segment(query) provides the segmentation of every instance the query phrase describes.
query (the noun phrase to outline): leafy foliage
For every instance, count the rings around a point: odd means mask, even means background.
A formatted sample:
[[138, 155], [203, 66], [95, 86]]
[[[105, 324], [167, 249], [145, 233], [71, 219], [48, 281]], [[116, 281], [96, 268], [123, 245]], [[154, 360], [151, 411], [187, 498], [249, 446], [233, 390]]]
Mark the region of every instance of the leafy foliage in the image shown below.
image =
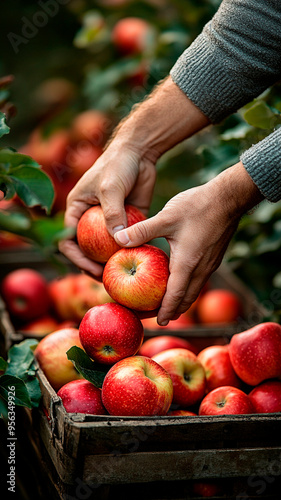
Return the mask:
[[[38, 379], [36, 377], [36, 371], [33, 351], [38, 343], [35, 339], [28, 339], [11, 347], [8, 352], [8, 357], [7, 361], [0, 357], [0, 369], [4, 372], [0, 377], [0, 412], [4, 417], [7, 413], [7, 402], [11, 400], [14, 405], [23, 406], [29, 408], [38, 407], [41, 396], [41, 391]], [[12, 398], [8, 396], [11, 392], [13, 393]]]
[[76, 346], [72, 346], [67, 352], [68, 359], [72, 361], [76, 369], [84, 378], [92, 383], [98, 388], [101, 388], [103, 383], [104, 378], [109, 368], [105, 366], [92, 361], [85, 351], [80, 348]]

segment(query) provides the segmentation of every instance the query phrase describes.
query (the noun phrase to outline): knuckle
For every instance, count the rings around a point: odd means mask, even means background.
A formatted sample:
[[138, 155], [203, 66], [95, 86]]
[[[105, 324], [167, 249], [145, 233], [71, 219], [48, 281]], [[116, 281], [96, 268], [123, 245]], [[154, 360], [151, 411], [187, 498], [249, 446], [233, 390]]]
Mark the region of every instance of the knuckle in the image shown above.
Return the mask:
[[120, 211], [115, 207], [111, 205], [109, 206], [103, 206], [103, 210], [104, 218], [108, 221], [112, 221], [117, 219], [120, 218]]
[[144, 221], [137, 223], [134, 227], [135, 235], [141, 239], [146, 240], [148, 237], [148, 230], [147, 226], [146, 221]]

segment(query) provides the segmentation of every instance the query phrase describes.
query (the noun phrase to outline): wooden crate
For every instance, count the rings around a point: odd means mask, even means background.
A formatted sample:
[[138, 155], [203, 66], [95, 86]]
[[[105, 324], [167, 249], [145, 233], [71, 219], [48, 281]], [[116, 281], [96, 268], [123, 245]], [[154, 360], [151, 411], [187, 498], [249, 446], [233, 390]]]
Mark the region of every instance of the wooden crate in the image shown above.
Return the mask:
[[[119, 495], [127, 499], [136, 498], [154, 500], [201, 498], [193, 491], [194, 481], [217, 481], [222, 487], [221, 493], [211, 498], [239, 499], [246, 498], [280, 498], [281, 474], [281, 414], [238, 416], [204, 417], [121, 417], [67, 414], [60, 399], [50, 385], [42, 372], [38, 367], [38, 376], [42, 392], [42, 401], [40, 408], [32, 411], [24, 410], [25, 434], [28, 439], [24, 446], [30, 446], [44, 477], [48, 479], [45, 488], [46, 498], [58, 499], [81, 499], [110, 500]], [[262, 320], [265, 312], [250, 292], [227, 270], [221, 268], [212, 278], [214, 285], [235, 290], [242, 298], [246, 311], [242, 322], [234, 325], [208, 326], [198, 326], [173, 333], [201, 343], [200, 347], [216, 343], [227, 343], [233, 334]], [[4, 306], [0, 301], [0, 322], [5, 352], [14, 343], [22, 340], [22, 335], [14, 330]], [[164, 334], [162, 330], [146, 331], [146, 337]]]
[[[38, 411], [33, 411], [33, 429], [39, 437], [41, 453], [47, 465], [52, 481], [60, 498], [80, 498], [74, 495], [81, 489], [92, 493], [94, 498], [110, 498], [110, 491], [133, 491], [137, 484], [144, 493], [146, 498], [157, 499], [161, 489], [161, 498], [194, 498], [181, 496], [189, 490], [190, 496], [193, 482], [215, 480], [226, 485], [226, 498], [238, 498], [237, 486], [252, 490], [253, 499], [262, 482], [266, 484], [266, 496], [256, 498], [274, 498], [273, 488], [280, 490], [281, 468], [281, 414], [223, 416], [219, 417], [127, 417], [97, 416], [67, 413], [57, 395], [39, 368], [38, 375], [42, 391], [42, 405]], [[232, 494], [229, 489], [231, 481], [233, 486]]]

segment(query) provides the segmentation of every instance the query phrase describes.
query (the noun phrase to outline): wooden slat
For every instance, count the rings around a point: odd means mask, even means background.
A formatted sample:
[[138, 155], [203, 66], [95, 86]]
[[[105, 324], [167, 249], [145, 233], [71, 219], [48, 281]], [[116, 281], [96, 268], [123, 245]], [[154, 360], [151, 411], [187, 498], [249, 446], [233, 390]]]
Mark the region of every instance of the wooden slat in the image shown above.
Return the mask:
[[170, 452], [131, 453], [126, 455], [104, 455], [100, 456], [90, 455], [85, 457], [85, 463], [83, 479], [84, 482], [90, 481], [99, 484], [112, 484], [133, 483], [153, 481], [175, 481], [193, 479], [222, 478], [260, 476], [258, 477], [280, 476], [281, 447], [261, 448], [238, 450], [234, 449], [220, 450], [202, 450]]

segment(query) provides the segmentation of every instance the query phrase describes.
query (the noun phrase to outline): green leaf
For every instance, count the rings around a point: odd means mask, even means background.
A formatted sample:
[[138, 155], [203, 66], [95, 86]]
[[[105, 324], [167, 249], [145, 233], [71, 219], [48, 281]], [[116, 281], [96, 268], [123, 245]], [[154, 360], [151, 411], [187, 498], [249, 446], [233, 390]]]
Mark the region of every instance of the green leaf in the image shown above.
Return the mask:
[[10, 130], [10, 129], [6, 123], [6, 118], [5, 114], [0, 111], [0, 138], [4, 135], [8, 134]]
[[1, 396], [0, 398], [0, 418], [1, 418], [7, 421], [8, 417], [8, 410], [7, 403]]
[[27, 339], [17, 344], [16, 344], [9, 349], [8, 354], [8, 359], [7, 361], [8, 365], [6, 370], [6, 374], [14, 375], [20, 378], [25, 378], [27, 373], [30, 369], [34, 361], [33, 348], [34, 350], [39, 342], [34, 339]]
[[41, 391], [39, 382], [36, 376], [36, 374], [33, 351], [39, 342], [34, 339], [27, 339], [11, 347], [8, 352], [8, 361], [5, 375], [9, 375], [14, 376], [20, 379], [24, 382], [32, 407], [38, 407], [41, 397]]
[[[23, 380], [15, 376], [5, 374], [0, 377], [0, 394], [6, 402], [8, 398], [10, 392], [15, 392], [15, 396], [12, 402], [16, 405], [22, 406], [32, 409], [32, 403], [26, 386]], [[14, 390], [12, 389], [14, 386]]]
[[72, 346], [67, 352], [68, 359], [72, 361], [76, 369], [84, 378], [92, 383], [98, 388], [101, 388], [106, 374], [109, 368], [98, 364], [92, 361], [90, 357], [86, 354], [84, 350], [76, 346]]
[[51, 209], [54, 198], [54, 190], [53, 185], [49, 177], [42, 171], [31, 166], [21, 166], [13, 170], [13, 174], [9, 178], [13, 180], [16, 192], [20, 199], [29, 207], [31, 207], [39, 205], [49, 213]]
[[263, 101], [256, 101], [250, 108], [246, 110], [243, 116], [247, 123], [255, 127], [263, 129], [270, 129], [275, 127], [277, 123], [281, 123], [281, 115], [278, 111], [271, 107]]
[[0, 164], [5, 165], [5, 170], [9, 173], [13, 172], [14, 169], [24, 165], [29, 166], [40, 169], [40, 165], [34, 160], [29, 156], [17, 152], [12, 148], [2, 148], [0, 151]]
[[23, 213], [10, 213], [0, 210], [0, 230], [3, 230], [15, 233], [23, 236], [25, 232], [31, 228], [32, 220]]

